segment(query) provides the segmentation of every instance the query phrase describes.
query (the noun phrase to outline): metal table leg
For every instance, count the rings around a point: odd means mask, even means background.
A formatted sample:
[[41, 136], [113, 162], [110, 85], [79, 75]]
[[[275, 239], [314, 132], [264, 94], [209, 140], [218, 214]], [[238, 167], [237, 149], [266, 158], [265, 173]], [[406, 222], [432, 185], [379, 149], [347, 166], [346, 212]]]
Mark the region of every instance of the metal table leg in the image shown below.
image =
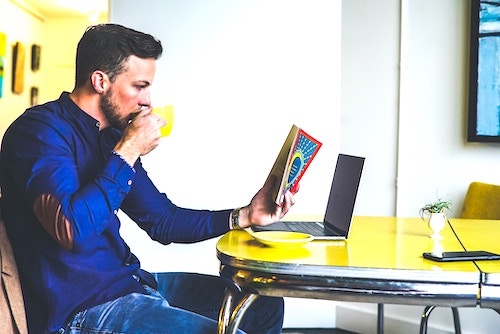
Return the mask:
[[219, 316], [218, 325], [218, 334], [236, 334], [240, 323], [243, 316], [246, 311], [250, 306], [259, 296], [258, 294], [246, 294], [236, 306], [234, 306], [235, 296], [237, 292], [230, 288], [226, 288], [225, 296], [223, 302]]
[[[426, 334], [427, 330], [428, 320], [431, 313], [436, 307], [437, 306], [426, 306], [423, 313], [422, 312], [422, 317], [420, 327], [420, 334]], [[459, 315], [458, 309], [456, 307], [452, 307], [451, 309], [452, 311], [454, 324], [455, 332], [457, 334], [461, 334], [461, 329]]]
[[384, 304], [379, 303], [378, 305], [377, 314], [378, 319], [377, 320], [377, 333], [379, 334], [383, 334], [384, 330]]

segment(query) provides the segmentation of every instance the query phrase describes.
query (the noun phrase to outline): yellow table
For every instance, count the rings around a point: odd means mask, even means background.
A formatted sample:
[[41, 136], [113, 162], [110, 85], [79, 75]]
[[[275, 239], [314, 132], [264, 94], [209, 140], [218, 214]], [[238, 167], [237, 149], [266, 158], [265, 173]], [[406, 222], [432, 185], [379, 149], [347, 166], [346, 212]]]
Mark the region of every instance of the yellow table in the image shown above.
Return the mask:
[[[484, 250], [500, 254], [500, 220], [476, 220], [450, 219], [450, 222], [457, 236], [466, 250]], [[480, 306], [485, 308], [500, 309], [500, 261], [476, 261], [475, 263], [481, 272], [481, 291]]]
[[[259, 243], [246, 231], [230, 231], [217, 242], [217, 255], [221, 263], [220, 275], [233, 285], [227, 290], [219, 321], [219, 333], [235, 333], [244, 312], [259, 295], [326, 299], [344, 301], [446, 306], [476, 306], [478, 302], [480, 272], [473, 262], [437, 263], [423, 258], [422, 253], [440, 248], [444, 251], [462, 250], [462, 246], [448, 224], [442, 232], [443, 239], [438, 243], [427, 236], [432, 232], [420, 218], [366, 217], [354, 217], [350, 238], [346, 241], [314, 241], [296, 249], [270, 248]], [[246, 296], [238, 305], [234, 299], [235, 290], [246, 292]]]

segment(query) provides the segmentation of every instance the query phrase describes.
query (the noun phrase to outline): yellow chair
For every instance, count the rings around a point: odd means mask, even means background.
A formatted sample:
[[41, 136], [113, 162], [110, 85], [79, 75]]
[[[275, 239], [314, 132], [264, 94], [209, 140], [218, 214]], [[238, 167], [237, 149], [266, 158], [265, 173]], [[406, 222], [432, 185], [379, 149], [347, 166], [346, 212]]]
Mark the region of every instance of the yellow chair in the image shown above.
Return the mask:
[[472, 182], [467, 191], [461, 215], [461, 218], [474, 219], [486, 219], [495, 220], [500, 219], [500, 185], [496, 185], [478, 182]]
[[[477, 219], [500, 220], [500, 185], [489, 184], [480, 182], [472, 182], [469, 186], [465, 198], [461, 214], [461, 218], [472, 219]], [[427, 333], [427, 326], [428, 318], [436, 306], [427, 306], [424, 310], [421, 321], [420, 332], [422, 334]], [[460, 334], [461, 332], [458, 309], [456, 307], [452, 307], [453, 319], [454, 321], [455, 333]]]

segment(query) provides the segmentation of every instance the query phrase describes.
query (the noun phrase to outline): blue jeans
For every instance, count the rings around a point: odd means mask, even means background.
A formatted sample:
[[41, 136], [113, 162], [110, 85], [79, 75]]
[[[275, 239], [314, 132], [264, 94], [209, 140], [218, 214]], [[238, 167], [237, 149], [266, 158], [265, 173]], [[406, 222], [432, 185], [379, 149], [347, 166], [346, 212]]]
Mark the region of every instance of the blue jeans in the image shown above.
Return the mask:
[[[219, 277], [206, 275], [187, 273], [159, 273], [154, 275], [158, 283], [158, 291], [146, 286], [147, 294], [133, 293], [77, 313], [66, 327], [58, 333], [73, 334], [114, 334], [123, 333], [132, 334], [141, 333], [160, 334], [165, 333], [179, 334], [188, 333], [213, 334], [217, 333], [217, 321], [226, 285]], [[239, 327], [249, 334], [276, 334], [281, 333], [284, 309], [283, 298], [259, 297], [246, 312]]]

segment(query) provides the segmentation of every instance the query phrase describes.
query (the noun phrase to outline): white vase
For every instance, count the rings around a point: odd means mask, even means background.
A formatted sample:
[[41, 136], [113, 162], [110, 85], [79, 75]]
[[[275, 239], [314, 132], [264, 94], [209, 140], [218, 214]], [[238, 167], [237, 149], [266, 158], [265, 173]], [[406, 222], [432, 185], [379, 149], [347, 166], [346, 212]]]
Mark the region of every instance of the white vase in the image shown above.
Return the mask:
[[441, 243], [441, 240], [437, 239], [433, 239], [433, 243], [432, 254], [438, 257], [442, 257], [444, 251], [444, 247]]
[[430, 237], [439, 240], [443, 238], [440, 234], [440, 233], [444, 228], [446, 224], [446, 219], [444, 213], [440, 212], [442, 213], [432, 213], [430, 214], [428, 224], [433, 233], [428, 237]]

